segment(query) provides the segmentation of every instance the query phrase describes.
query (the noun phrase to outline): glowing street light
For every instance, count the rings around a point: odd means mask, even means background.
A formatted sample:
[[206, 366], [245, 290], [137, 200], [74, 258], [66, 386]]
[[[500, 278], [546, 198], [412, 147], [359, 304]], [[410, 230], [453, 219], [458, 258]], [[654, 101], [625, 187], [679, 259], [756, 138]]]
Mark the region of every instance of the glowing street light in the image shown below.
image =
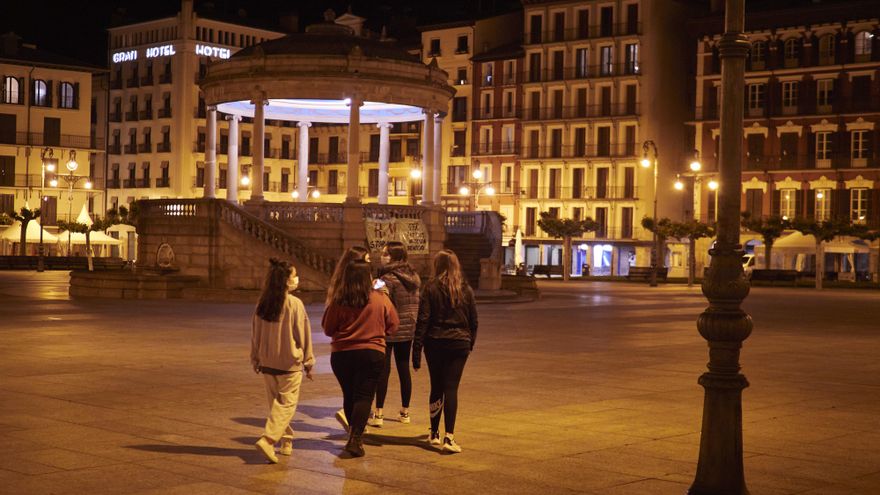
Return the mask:
[[461, 186], [459, 190], [459, 194], [463, 196], [469, 196], [470, 194], [470, 188], [466, 186]]
[[708, 185], [709, 189], [714, 191], [718, 189], [719, 185], [719, 183], [715, 180], [710, 180], [708, 183]]
[[250, 182], [250, 180], [249, 176], [245, 175], [243, 176], [242, 176], [240, 180], [240, 184], [245, 187], [249, 186]]
[[472, 172], [472, 177], [477, 180], [479, 180], [483, 178], [483, 171], [478, 168]]
[[693, 160], [689, 165], [690, 170], [694, 172], [699, 172], [701, 169], [701, 163], [697, 160]]
[[422, 174], [421, 170], [417, 168], [413, 168], [410, 172], [410, 177], [413, 179], [420, 179]]
[[674, 184], [674, 189], [680, 191], [684, 190], [685, 185], [684, 184], [681, 180], [680, 178], [677, 178]]

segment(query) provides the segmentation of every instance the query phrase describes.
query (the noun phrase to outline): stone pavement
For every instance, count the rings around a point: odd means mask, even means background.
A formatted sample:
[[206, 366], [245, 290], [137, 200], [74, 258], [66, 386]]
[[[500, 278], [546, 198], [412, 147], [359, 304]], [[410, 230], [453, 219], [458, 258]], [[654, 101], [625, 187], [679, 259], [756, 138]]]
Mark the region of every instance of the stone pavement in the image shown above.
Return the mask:
[[[65, 273], [0, 273], [0, 492], [12, 494], [84, 493], [219, 494], [257, 493], [436, 494], [683, 494], [693, 478], [698, 449], [703, 390], [695, 383], [707, 360], [707, 349], [693, 322], [706, 303], [697, 288], [599, 283], [542, 282], [543, 299], [534, 303], [481, 305], [479, 338], [463, 379], [456, 437], [465, 452], [446, 456], [426, 447], [427, 369], [416, 374], [412, 425], [390, 422], [370, 436], [365, 459], [339, 458], [345, 435], [331, 417], [340, 403], [337, 385], [329, 368], [327, 339], [320, 333], [321, 306], [309, 306], [319, 359], [315, 382], [305, 382], [294, 427], [297, 432], [294, 455], [277, 465], [265, 465], [251, 445], [260, 433], [266, 408], [262, 383], [248, 365], [250, 305], [173, 301], [68, 300]], [[757, 288], [746, 302], [756, 327], [743, 352], [743, 369], [752, 386], [744, 391], [744, 437], [747, 484], [753, 494], [880, 494], [880, 363], [880, 292]], [[398, 404], [397, 378], [393, 378], [387, 406], [391, 413]]]

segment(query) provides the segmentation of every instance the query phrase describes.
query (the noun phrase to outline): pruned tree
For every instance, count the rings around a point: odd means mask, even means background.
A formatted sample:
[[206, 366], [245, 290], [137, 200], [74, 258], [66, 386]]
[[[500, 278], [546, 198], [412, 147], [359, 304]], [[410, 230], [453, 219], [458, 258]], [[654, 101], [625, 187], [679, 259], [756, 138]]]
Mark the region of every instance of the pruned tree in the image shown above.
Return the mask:
[[795, 219], [791, 224], [792, 228], [800, 232], [805, 235], [813, 235], [816, 243], [815, 282], [816, 289], [823, 289], [824, 267], [824, 243], [833, 240], [836, 236], [844, 234], [851, 230], [851, 224], [842, 220], [824, 221], [818, 221], [814, 219]]
[[114, 209], [108, 210], [107, 215], [103, 218], [96, 216], [92, 224], [90, 225], [82, 223], [61, 221], [58, 225], [60, 229], [68, 231], [68, 235], [75, 233], [80, 233], [85, 234], [88, 271], [94, 271], [93, 258], [93, 253], [91, 245], [91, 232], [101, 232], [114, 225], [121, 223], [127, 223], [129, 213], [122, 206], [119, 211]]
[[649, 217], [643, 217], [642, 222], [643, 228], [657, 235], [660, 240], [661, 245], [665, 244], [666, 239], [671, 238], [682, 240], [687, 239], [689, 244], [688, 277], [688, 286], [692, 287], [695, 277], [696, 253], [695, 249], [696, 241], [701, 238], [710, 237], [715, 236], [715, 231], [713, 227], [693, 219], [683, 222], [676, 222], [666, 218], [662, 218], [655, 222], [653, 218]]
[[38, 208], [32, 210], [25, 206], [20, 209], [19, 213], [12, 212], [12, 217], [13, 219], [21, 222], [20, 247], [20, 256], [27, 256], [26, 246], [27, 228], [30, 222], [40, 217], [42, 211]]
[[571, 245], [573, 237], [581, 237], [584, 233], [597, 230], [599, 224], [589, 217], [583, 220], [570, 219], [566, 218], [558, 218], [548, 212], [541, 212], [538, 222], [538, 226], [553, 238], [558, 238], [563, 240], [563, 280], [567, 281], [570, 279], [571, 263]]
[[764, 268], [770, 270], [772, 258], [771, 259], [773, 245], [778, 238], [781, 237], [785, 230], [790, 228], [791, 222], [779, 216], [761, 217], [752, 217], [750, 212], [747, 211], [742, 213], [742, 226], [748, 230], [756, 233], [762, 236], [762, 240], [764, 247], [764, 255], [765, 259]]
[[[880, 229], [874, 228], [870, 228], [865, 225], [853, 224], [850, 228], [848, 234], [871, 243], [879, 239], [880, 239]], [[880, 261], [879, 259], [875, 266], [876, 272], [874, 275], [874, 281], [880, 281]]]

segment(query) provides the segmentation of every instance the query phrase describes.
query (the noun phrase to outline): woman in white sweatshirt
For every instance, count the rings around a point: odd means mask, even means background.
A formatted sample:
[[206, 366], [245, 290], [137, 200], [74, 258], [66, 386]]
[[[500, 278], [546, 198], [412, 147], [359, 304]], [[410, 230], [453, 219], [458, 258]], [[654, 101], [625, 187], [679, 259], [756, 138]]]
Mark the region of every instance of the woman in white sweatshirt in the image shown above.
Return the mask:
[[303, 372], [311, 380], [311, 370], [315, 362], [312, 346], [309, 320], [302, 301], [288, 292], [297, 288], [298, 282], [295, 268], [287, 262], [270, 258], [270, 266], [261, 296], [253, 317], [251, 349], [250, 359], [255, 372], [263, 375], [270, 407], [269, 415], [262, 436], [256, 443], [256, 447], [270, 463], [277, 463], [274, 445], [281, 440], [280, 454], [292, 455], [293, 430], [290, 423], [295, 413], [298, 401]]

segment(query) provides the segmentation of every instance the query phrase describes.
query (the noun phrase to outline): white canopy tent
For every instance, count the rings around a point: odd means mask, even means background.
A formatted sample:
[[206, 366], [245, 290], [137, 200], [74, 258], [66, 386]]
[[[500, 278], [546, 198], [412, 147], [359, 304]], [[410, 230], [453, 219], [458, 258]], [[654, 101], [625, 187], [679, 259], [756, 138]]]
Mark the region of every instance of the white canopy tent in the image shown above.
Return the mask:
[[[17, 254], [14, 245], [20, 243], [21, 237], [21, 222], [16, 220], [14, 223], [6, 227], [0, 234], [0, 246], [3, 246], [1, 252], [5, 254]], [[43, 240], [43, 244], [57, 242], [57, 237], [42, 228], [38, 221], [30, 221], [27, 226], [26, 235], [26, 244], [37, 244], [40, 242], [40, 232], [42, 229]], [[11, 246], [10, 250], [7, 246]]]
[[[816, 257], [816, 238], [812, 235], [805, 235], [799, 232], [793, 232], [781, 238], [774, 243], [774, 252], [782, 254], [782, 268], [793, 269], [800, 271], [806, 271], [807, 257]], [[868, 255], [871, 249], [870, 244], [866, 241], [853, 237], [845, 236], [839, 236], [823, 244], [823, 250], [825, 254], [838, 255], [835, 264], [826, 267], [826, 271], [836, 271], [842, 273], [854, 273], [856, 264], [855, 254]], [[835, 270], [828, 270], [834, 266]]]

